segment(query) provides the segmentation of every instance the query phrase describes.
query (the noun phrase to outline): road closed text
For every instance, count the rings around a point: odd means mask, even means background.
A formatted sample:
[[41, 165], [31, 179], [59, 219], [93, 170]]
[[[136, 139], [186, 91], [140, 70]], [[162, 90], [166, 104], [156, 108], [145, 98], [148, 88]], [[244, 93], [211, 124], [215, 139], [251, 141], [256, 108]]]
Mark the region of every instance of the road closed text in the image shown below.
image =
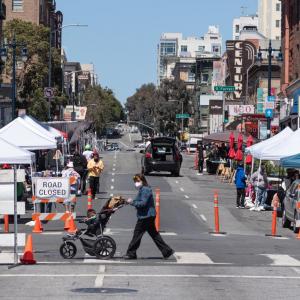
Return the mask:
[[69, 196], [69, 188], [70, 190], [69, 180], [65, 178], [55, 178], [51, 179], [37, 178], [36, 185], [36, 196], [39, 198], [46, 198], [53, 197], [64, 198], [68, 198]]

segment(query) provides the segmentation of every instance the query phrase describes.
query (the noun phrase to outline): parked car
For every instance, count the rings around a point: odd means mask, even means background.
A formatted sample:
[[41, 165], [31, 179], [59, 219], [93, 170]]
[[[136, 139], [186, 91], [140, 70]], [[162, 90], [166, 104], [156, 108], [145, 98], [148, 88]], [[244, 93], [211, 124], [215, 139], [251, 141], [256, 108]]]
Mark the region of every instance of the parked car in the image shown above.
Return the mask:
[[282, 226], [284, 227], [288, 227], [293, 226], [293, 232], [298, 233], [300, 225], [300, 201], [299, 197], [300, 195], [299, 190], [300, 180], [295, 180], [286, 192], [286, 194], [283, 202], [284, 204], [282, 216]]
[[142, 173], [146, 175], [154, 171], [162, 171], [171, 172], [171, 174], [175, 176], [179, 176], [182, 160], [182, 156], [176, 144], [176, 140], [172, 138], [166, 137], [158, 137], [152, 139], [146, 149], [141, 151], [143, 154], [141, 161]]

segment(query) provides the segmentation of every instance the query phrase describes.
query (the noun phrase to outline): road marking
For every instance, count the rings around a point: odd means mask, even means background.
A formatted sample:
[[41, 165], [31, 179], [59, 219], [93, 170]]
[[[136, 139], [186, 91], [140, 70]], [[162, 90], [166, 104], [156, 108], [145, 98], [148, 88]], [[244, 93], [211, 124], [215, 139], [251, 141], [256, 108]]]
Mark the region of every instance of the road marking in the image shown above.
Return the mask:
[[115, 176], [115, 173], [112, 173], [112, 176]]
[[174, 255], [176, 259], [178, 264], [214, 264], [214, 263], [205, 253], [197, 252], [175, 252]]
[[110, 197], [113, 197], [113, 194], [110, 194]]
[[192, 204], [193, 208], [197, 209], [198, 207], [194, 204]]
[[113, 164], [113, 167], [116, 167], [116, 164]]
[[175, 183], [178, 184], [179, 183], [176, 179]]
[[115, 189], [114, 188], [114, 186], [111, 186], [111, 190]]
[[48, 232], [43, 232], [40, 234], [45, 235], [60, 235], [65, 233], [62, 231], [50, 231]]
[[300, 269], [298, 268], [291, 268], [298, 274], [300, 274]]
[[114, 178], [112, 178], [111, 181], [114, 182]]
[[100, 267], [99, 265], [99, 275], [96, 276], [95, 283], [95, 287], [97, 288], [101, 288], [103, 285], [104, 279], [105, 267], [106, 269], [105, 265], [101, 265]]
[[300, 266], [300, 261], [288, 255], [272, 254], [260, 254], [267, 257], [273, 261], [274, 262], [270, 265], [273, 266], [291, 266], [295, 267], [296, 266]]
[[124, 142], [120, 141], [118, 142], [127, 148], [130, 148], [130, 146], [126, 145]]
[[183, 192], [184, 192], [184, 190], [181, 186], [180, 190]]
[[207, 222], [207, 221], [206, 217], [202, 214], [200, 216], [203, 221], [206, 222]]
[[160, 235], [167, 236], [177, 236], [177, 233], [173, 232], [160, 232]]
[[187, 195], [183, 196], [187, 199], [189, 199], [189, 196]]
[[131, 135], [129, 132], [129, 136], [130, 144], [132, 142]]
[[[138, 277], [149, 278], [229, 278], [256, 279], [263, 279], [286, 280], [300, 280], [300, 276], [279, 276], [249, 275], [242, 275], [238, 274], [234, 275], [210, 274], [121, 274], [105, 274], [105, 277], [109, 277], [116, 278], [120, 277], [124, 278], [129, 277], [134, 278]], [[68, 277], [72, 278], [73, 277], [94, 277], [100, 274], [88, 274], [90, 273], [82, 274], [34, 274], [28, 273], [26, 274], [0, 274], [0, 277], [4, 278], [25, 277], [45, 277], [49, 278], [51, 277], [55, 278], [55, 277], [59, 278]]]
[[114, 168], [111, 170], [114, 172], [117, 170]]

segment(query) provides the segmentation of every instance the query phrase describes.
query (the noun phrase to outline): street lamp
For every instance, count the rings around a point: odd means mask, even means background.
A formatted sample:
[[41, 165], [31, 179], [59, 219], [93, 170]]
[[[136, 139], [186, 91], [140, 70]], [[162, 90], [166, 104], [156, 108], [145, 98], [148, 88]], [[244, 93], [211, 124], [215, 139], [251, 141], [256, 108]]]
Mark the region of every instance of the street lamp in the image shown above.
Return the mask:
[[16, 51], [17, 47], [22, 47], [21, 50], [21, 58], [23, 62], [26, 62], [28, 58], [28, 51], [24, 44], [18, 44], [14, 35], [12, 42], [3, 45], [3, 48], [0, 49], [0, 55], [2, 62], [6, 62], [8, 54], [7, 48], [12, 48], [12, 60], [13, 58], [12, 67], [12, 116], [12, 120], [14, 120], [16, 116], [16, 108], [17, 94], [16, 73]]
[[[49, 53], [48, 72], [48, 87], [51, 88], [52, 86], [52, 47], [52, 35], [56, 32], [61, 30], [67, 27], [88, 27], [88, 25], [82, 24], [66, 24], [68, 25], [64, 25], [54, 30], [51, 30], [50, 28], [49, 41]], [[51, 116], [50, 109], [51, 107], [50, 102], [50, 98], [47, 100], [49, 101], [48, 110], [48, 118], [50, 121]]]
[[[272, 52], [275, 51], [279, 51], [277, 58], [278, 61], [282, 61], [283, 59], [282, 55], [281, 48], [277, 49], [272, 48], [272, 44], [270, 39], [269, 46], [269, 47], [265, 49], [261, 49], [259, 46], [258, 56], [257, 57], [259, 61], [262, 61], [262, 52], [267, 52], [268, 54], [268, 96], [271, 96], [272, 75]], [[271, 132], [271, 117], [267, 117], [267, 138], [270, 138]]]

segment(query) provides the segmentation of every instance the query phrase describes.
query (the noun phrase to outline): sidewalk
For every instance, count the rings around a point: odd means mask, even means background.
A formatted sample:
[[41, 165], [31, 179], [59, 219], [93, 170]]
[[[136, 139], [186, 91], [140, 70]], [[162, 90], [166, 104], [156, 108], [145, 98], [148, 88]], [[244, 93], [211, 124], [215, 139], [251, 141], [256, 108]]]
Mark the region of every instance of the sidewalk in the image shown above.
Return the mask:
[[[214, 208], [213, 199], [214, 191], [217, 190], [219, 195], [219, 205], [220, 227], [220, 231], [224, 231], [229, 234], [248, 235], [263, 235], [271, 233], [272, 219], [272, 211], [262, 211], [258, 212], [247, 209], [236, 209], [236, 190], [234, 184], [223, 182], [215, 175], [208, 175], [205, 171], [203, 176], [197, 175], [197, 170], [194, 170], [194, 155], [185, 155], [183, 166], [180, 173], [194, 185], [194, 196], [187, 200], [196, 216], [203, 222], [205, 222], [209, 226], [210, 230], [214, 230]], [[277, 234], [283, 237], [296, 238], [296, 235], [289, 229], [281, 228], [281, 218], [277, 218]], [[202, 219], [208, 220], [206, 222]]]

